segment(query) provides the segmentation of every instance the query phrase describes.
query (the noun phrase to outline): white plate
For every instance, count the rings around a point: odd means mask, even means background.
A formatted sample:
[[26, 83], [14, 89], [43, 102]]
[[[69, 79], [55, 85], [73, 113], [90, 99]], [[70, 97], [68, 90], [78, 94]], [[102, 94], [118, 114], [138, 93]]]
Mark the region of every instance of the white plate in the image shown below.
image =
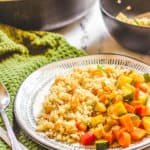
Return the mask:
[[[133, 69], [134, 69], [142, 73], [150, 73], [150, 67], [147, 65], [134, 59], [130, 58], [126, 56], [111, 54], [102, 54], [100, 55], [94, 55], [76, 58], [66, 60], [53, 63], [47, 65], [42, 67], [30, 75], [23, 83], [20, 88], [16, 97], [15, 104], [14, 113], [15, 111], [15, 116], [20, 126], [29, 136], [32, 139], [38, 143], [48, 148], [52, 148], [62, 150], [89, 150], [93, 149], [88, 147], [88, 148], [78, 144], [69, 144], [58, 142], [53, 139], [49, 139], [43, 134], [35, 131], [36, 127], [36, 122], [37, 114], [39, 114], [42, 108], [42, 103], [44, 100], [44, 96], [46, 96], [51, 84], [52, 84], [56, 76], [60, 74], [64, 74], [72, 70], [73, 67], [84, 67], [88, 65], [98, 65], [96, 64], [107, 65], [119, 66], [124, 69], [126, 68]], [[130, 147], [126, 148], [126, 150], [137, 149], [139, 150], [149, 144], [150, 144], [150, 137], [144, 139], [140, 142], [139, 143], [130, 145]], [[117, 148], [120, 149], [122, 148]]]

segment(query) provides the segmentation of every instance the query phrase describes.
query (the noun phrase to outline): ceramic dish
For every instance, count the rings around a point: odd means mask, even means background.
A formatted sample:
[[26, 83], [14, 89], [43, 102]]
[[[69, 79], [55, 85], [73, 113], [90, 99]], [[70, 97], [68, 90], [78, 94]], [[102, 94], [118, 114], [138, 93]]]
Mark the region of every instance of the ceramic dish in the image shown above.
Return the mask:
[[[57, 75], [69, 73], [74, 67], [85, 67], [88, 65], [95, 65], [99, 64], [104, 66], [106, 65], [115, 66], [119, 66], [123, 69], [134, 69], [142, 73], [149, 73], [150, 71], [150, 67], [147, 65], [137, 60], [125, 56], [113, 54], [102, 54], [100, 55], [94, 55], [76, 58], [61, 61], [53, 63], [47, 65], [42, 67], [30, 75], [22, 84], [20, 88], [16, 97], [14, 110], [16, 119], [18, 122], [20, 126], [28, 136], [36, 142], [42, 145], [47, 148], [52, 148], [62, 150], [94, 150], [94, 148], [92, 147], [85, 147], [79, 144], [69, 144], [58, 142], [53, 139], [50, 139], [46, 137], [43, 133], [40, 133], [35, 131], [36, 127], [36, 122], [37, 116], [40, 112], [42, 109], [42, 104], [44, 100], [44, 98], [47, 94], [48, 90], [52, 84], [54, 80]], [[125, 150], [142, 149], [150, 144], [150, 137], [147, 137], [140, 142], [136, 144], [132, 144]], [[117, 148], [119, 150], [123, 148]]]

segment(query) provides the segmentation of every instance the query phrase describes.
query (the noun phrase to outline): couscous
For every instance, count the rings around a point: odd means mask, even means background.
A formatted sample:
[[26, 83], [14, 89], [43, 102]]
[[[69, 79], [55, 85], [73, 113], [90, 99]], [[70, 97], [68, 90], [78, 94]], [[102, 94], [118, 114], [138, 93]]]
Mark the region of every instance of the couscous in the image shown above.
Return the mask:
[[116, 17], [117, 20], [118, 18], [118, 20], [123, 22], [126, 23], [138, 26], [149, 27], [150, 27], [150, 18], [144, 17], [138, 17], [130, 18], [125, 15], [125, 14], [120, 12]]
[[50, 89], [49, 94], [45, 98], [43, 105], [43, 110], [38, 117], [37, 124], [37, 131], [43, 132], [50, 138], [52, 138], [62, 142], [73, 143], [80, 143], [86, 145], [95, 144], [97, 148], [102, 147], [104, 149], [109, 147], [115, 147], [119, 146], [126, 147], [135, 141], [139, 141], [145, 137], [146, 135], [150, 134], [150, 108], [149, 104], [150, 92], [150, 74], [140, 74], [133, 70], [123, 70], [119, 68], [107, 67], [103, 67], [99, 65], [95, 66], [89, 66], [85, 68], [74, 68], [72, 73], [65, 75], [57, 76], [53, 84]]

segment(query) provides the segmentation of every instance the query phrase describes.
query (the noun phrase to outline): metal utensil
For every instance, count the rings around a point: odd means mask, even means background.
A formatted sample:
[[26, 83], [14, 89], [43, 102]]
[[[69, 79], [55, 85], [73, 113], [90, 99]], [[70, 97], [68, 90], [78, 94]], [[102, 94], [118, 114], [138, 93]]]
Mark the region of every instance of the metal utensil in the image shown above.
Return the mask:
[[[1, 127], [0, 128], [0, 139], [1, 137], [3, 141], [11, 147], [11, 144], [9, 139], [8, 136], [7, 132]], [[25, 146], [18, 141], [21, 146], [22, 150], [28, 150]]]
[[0, 112], [1, 114], [7, 129], [8, 134], [12, 148], [12, 150], [22, 150], [22, 149], [19, 144], [13, 131], [10, 124], [6, 114], [5, 111], [5, 109], [8, 105], [10, 101], [10, 98], [8, 93], [5, 87], [0, 82]]
[[91, 7], [94, 4], [95, 0], [35, 0], [37, 1], [31, 0], [8, 0], [6, 1], [0, 1], [0, 22], [7, 24], [9, 24], [20, 28], [36, 30], [38, 29], [45, 30], [50, 30], [59, 28], [69, 24], [85, 15]]

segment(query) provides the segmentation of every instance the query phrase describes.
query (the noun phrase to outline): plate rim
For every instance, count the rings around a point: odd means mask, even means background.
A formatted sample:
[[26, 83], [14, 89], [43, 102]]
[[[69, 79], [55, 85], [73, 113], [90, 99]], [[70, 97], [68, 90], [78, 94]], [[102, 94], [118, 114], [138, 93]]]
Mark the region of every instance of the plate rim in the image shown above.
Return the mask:
[[[110, 53], [102, 53], [100, 54], [92, 55], [88, 55], [77, 57], [65, 59], [54, 62], [51, 62], [42, 66], [34, 71], [24, 79], [24, 80], [21, 84], [18, 90], [17, 91], [17, 92], [14, 103], [14, 115], [17, 122], [20, 128], [29, 139], [31, 139], [38, 144], [43, 146], [44, 147], [49, 148], [56, 149], [58, 148], [51, 147], [47, 145], [44, 144], [44, 141], [46, 140], [43, 139], [39, 141], [36, 137], [35, 135], [30, 134], [30, 129], [23, 125], [23, 123], [21, 119], [18, 115], [17, 104], [17, 99], [19, 99], [18, 97], [19, 93], [21, 90], [21, 89], [28, 78], [43, 68], [45, 68], [49, 66], [53, 66], [65, 63], [70, 62], [72, 60], [80, 60], [82, 58], [86, 58], [84, 59], [92, 57], [94, 58], [97, 57], [105, 56], [109, 55], [109, 56], [113, 55], [114, 56], [118, 56], [125, 57], [131, 60], [133, 60], [137, 62], [142, 64], [143, 65], [149, 69], [147, 70], [150, 70], [150, 66], [146, 63], [141, 60], [137, 59], [137, 58], [122, 54]], [[147, 144], [149, 144], [148, 142]]]

